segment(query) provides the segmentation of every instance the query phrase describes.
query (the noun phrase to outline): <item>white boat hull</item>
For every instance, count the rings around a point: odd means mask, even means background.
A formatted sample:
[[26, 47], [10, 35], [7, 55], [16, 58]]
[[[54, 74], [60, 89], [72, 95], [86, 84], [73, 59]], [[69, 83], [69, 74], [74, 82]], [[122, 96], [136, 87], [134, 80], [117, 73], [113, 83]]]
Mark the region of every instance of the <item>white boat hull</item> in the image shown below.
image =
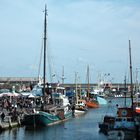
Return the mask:
[[79, 116], [84, 114], [88, 111], [83, 110], [79, 110], [75, 109], [74, 115], [77, 116]]

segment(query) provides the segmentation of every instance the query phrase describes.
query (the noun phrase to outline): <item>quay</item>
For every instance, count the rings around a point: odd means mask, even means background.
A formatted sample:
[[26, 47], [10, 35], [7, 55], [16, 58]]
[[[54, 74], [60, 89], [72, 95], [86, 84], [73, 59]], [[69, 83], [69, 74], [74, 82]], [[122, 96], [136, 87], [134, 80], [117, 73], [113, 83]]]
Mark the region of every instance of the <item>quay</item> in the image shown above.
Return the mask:
[[8, 129], [11, 129], [15, 127], [19, 127], [23, 125], [23, 120], [24, 114], [26, 114], [33, 111], [33, 107], [32, 102], [35, 100], [33, 99], [29, 99], [28, 97], [28, 99], [21, 96], [17, 97], [4, 96], [0, 98], [0, 132]]
[[4, 121], [0, 120], [0, 131], [3, 131], [8, 129], [12, 129], [12, 128], [21, 126], [21, 122], [19, 116], [18, 119], [15, 121], [11, 121], [11, 116], [6, 116]]
[[[23, 115], [29, 112], [31, 113], [32, 112], [34, 107], [38, 107], [36, 106], [37, 102], [33, 100], [35, 99], [28, 99], [21, 97], [13, 99], [15, 98], [12, 98], [12, 99], [9, 97], [4, 97], [0, 99], [0, 117], [4, 111], [5, 117], [4, 121], [1, 116], [0, 123], [0, 131], [7, 130], [5, 129], [10, 129], [14, 127], [17, 127], [22, 125], [22, 115]], [[4, 88], [1, 86], [10, 85], [19, 85], [21, 86], [22, 84], [30, 86], [31, 84], [35, 84], [34, 85], [38, 83], [38, 78], [24, 77], [0, 77], [0, 88]], [[124, 90], [124, 84], [111, 84], [106, 83], [105, 87], [112, 89], [110, 88], [118, 89], [118, 86], [120, 86], [119, 89]], [[67, 89], [72, 88], [72, 89], [76, 89], [76, 85], [71, 83], [66, 83], [62, 85]], [[87, 89], [88, 85], [89, 84], [80, 84], [79, 83], [78, 88], [83, 89]], [[97, 86], [97, 84], [92, 83], [94, 84], [90, 84], [90, 88], [91, 86], [93, 88]], [[41, 99], [38, 99], [40, 106]], [[130, 97], [130, 94], [126, 96], [129, 97]], [[127, 86], [130, 86], [130, 84], [127, 84]], [[15, 117], [13, 120], [12, 117]], [[127, 89], [129, 89], [128, 87]]]
[[[37, 77], [0, 77], [0, 85], [7, 84], [27, 85], [32, 85], [30, 84], [34, 85], [38, 83], [39, 82], [39, 78]], [[107, 88], [117, 89], [118, 90], [124, 90], [124, 83], [111, 83], [105, 82], [107, 83], [104, 83]], [[76, 87], [75, 83], [65, 83], [62, 85], [66, 88], [69, 88], [70, 87], [75, 89]], [[80, 83], [79, 85], [78, 83], [78, 87], [80, 87], [81, 89], [85, 89], [89, 86], [88, 85], [87, 83]], [[93, 88], [98, 86], [98, 83], [90, 83], [90, 87], [94, 87]], [[127, 83], [126, 86], [127, 89], [131, 88], [130, 87], [130, 83]], [[140, 86], [140, 85], [136, 85], [139, 86]]]

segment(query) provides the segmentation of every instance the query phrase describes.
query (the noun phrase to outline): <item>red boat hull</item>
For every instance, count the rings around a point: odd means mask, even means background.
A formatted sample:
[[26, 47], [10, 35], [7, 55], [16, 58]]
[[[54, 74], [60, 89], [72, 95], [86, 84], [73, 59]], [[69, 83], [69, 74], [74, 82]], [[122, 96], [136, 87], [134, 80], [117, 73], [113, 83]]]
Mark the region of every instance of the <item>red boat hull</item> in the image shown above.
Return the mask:
[[135, 109], [136, 113], [139, 113], [140, 115], [140, 107], [136, 107], [136, 111]]
[[99, 107], [99, 103], [98, 102], [88, 101], [87, 100], [86, 104], [88, 108], [98, 108]]

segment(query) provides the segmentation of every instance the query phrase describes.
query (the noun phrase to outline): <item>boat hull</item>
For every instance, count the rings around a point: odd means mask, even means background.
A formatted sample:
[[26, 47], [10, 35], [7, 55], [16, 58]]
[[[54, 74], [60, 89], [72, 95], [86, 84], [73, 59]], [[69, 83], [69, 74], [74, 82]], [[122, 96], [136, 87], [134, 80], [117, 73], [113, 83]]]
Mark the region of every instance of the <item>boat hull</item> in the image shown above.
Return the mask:
[[140, 107], [136, 107], [136, 111], [135, 109], [136, 113], [140, 114]]
[[106, 117], [105, 115], [103, 121], [99, 123], [100, 132], [104, 132], [102, 133], [107, 134], [107, 132], [113, 129], [114, 129], [115, 117], [106, 115]]
[[98, 108], [99, 107], [99, 103], [97, 102], [87, 101], [86, 104], [88, 108]]
[[98, 101], [100, 105], [106, 105], [108, 103], [106, 99], [102, 97], [97, 96], [97, 101]]
[[27, 115], [26, 116], [25, 114], [23, 123], [24, 125], [39, 126], [47, 126], [56, 124], [67, 120], [71, 118], [72, 118], [72, 111], [67, 112], [65, 115], [63, 114], [56, 115], [50, 114], [46, 112], [41, 111], [38, 113]]
[[88, 111], [80, 110], [75, 110], [74, 115], [75, 117], [80, 116], [86, 113]]

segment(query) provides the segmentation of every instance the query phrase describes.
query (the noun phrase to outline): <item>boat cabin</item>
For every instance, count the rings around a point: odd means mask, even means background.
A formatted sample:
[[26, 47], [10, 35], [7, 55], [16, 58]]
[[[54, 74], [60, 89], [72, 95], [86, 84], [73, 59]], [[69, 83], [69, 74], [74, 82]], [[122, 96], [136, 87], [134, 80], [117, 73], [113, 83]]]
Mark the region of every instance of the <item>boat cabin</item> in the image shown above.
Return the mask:
[[120, 117], [133, 117], [133, 112], [132, 108], [128, 107], [119, 107], [117, 112], [117, 116]]
[[135, 129], [135, 125], [134, 118], [130, 117], [116, 117], [114, 127], [114, 129], [125, 129], [134, 130]]
[[117, 116], [115, 119], [114, 129], [125, 129], [134, 130], [135, 128], [135, 123], [133, 115], [134, 115], [134, 110], [133, 112], [132, 108], [128, 107], [120, 107], [119, 109], [118, 107]]

